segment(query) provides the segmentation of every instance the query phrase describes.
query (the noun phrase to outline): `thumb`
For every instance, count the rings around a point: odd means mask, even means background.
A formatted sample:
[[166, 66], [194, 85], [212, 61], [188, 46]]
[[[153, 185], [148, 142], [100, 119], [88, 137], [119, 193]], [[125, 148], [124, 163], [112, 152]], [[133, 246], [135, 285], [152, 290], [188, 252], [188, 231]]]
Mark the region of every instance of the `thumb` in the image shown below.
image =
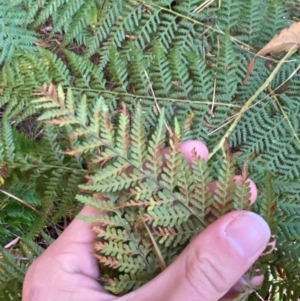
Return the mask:
[[180, 256], [162, 273], [152, 281], [135, 292], [128, 295], [126, 300], [163, 301], [197, 301], [201, 300], [206, 301], [214, 301], [218, 300], [231, 289], [231, 288], [243, 275], [251, 266], [261, 254], [267, 246], [270, 236], [270, 229], [264, 220], [259, 216], [251, 212], [243, 211], [236, 211], [227, 214], [211, 225], [195, 238]]

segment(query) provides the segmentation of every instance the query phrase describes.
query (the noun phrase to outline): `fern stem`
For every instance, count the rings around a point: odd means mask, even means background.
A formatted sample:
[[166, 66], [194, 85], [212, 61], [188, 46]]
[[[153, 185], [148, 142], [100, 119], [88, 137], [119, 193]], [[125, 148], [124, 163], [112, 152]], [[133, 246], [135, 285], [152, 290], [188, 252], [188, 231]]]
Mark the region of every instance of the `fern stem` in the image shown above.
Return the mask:
[[[58, 169], [58, 168], [72, 172], [76, 171], [76, 172], [80, 171], [82, 174], [86, 174], [86, 170], [76, 168], [68, 167], [65, 165], [56, 165], [46, 164], [43, 162], [42, 162], [43, 164], [41, 168], [42, 169]], [[20, 168], [24, 167], [24, 163], [20, 163], [12, 162], [14, 163], [2, 161], [0, 162], [4, 164], [8, 164], [12, 167], [11, 168], [15, 167], [19, 167]], [[26, 162], [26, 167], [28, 167], [38, 169], [39, 167], [39, 166], [35, 164], [31, 164]]]
[[[198, 104], [212, 105], [212, 102], [208, 101], [197, 101], [186, 99], [178, 99], [155, 96], [155, 98], [152, 96], [139, 95], [128, 93], [122, 93], [114, 91], [102, 90], [86, 88], [68, 87], [74, 90], [76, 90], [84, 92], [93, 92], [107, 94], [119, 96], [126, 96], [134, 98], [149, 99], [155, 99], [164, 101], [168, 101], [176, 103], [176, 102], [183, 103], [188, 103], [197, 105]], [[214, 105], [230, 107], [237, 108], [241, 108], [241, 105], [226, 103], [214, 102]]]
[[210, 154], [209, 159], [213, 157], [223, 145], [225, 141], [226, 138], [228, 138], [235, 128], [243, 116], [252, 104], [263, 91], [268, 88], [268, 87], [286, 60], [292, 56], [292, 55], [298, 50], [294, 48], [285, 55], [280, 61], [276, 67], [264, 83], [248, 100], [241, 109], [239, 113], [237, 114], [236, 118], [229, 128], [223, 136], [220, 141], [214, 148], [212, 152]]

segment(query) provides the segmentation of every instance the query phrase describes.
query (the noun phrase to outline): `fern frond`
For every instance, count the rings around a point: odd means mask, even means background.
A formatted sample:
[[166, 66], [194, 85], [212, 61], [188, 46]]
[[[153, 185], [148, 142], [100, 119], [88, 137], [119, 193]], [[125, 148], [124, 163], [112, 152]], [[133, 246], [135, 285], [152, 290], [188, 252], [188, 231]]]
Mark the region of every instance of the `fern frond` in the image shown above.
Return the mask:
[[172, 87], [170, 66], [167, 55], [165, 52], [162, 44], [161, 41], [157, 40], [153, 42], [154, 46], [153, 53], [154, 58], [151, 64], [151, 70], [152, 78], [150, 77], [152, 82], [153, 88], [156, 92], [155, 92], [157, 96], [167, 96], [170, 91]]
[[229, 32], [228, 31], [221, 40], [219, 45], [219, 49], [216, 50], [218, 54], [217, 60], [214, 67], [216, 84], [216, 91], [218, 98], [229, 103], [236, 92], [239, 81], [239, 76], [238, 78], [237, 71], [239, 62], [235, 54], [233, 46], [231, 41]]
[[[249, 175], [256, 183], [260, 192], [258, 201], [252, 208], [267, 219], [276, 235], [277, 250], [272, 254], [265, 254], [257, 264], [266, 279], [261, 295], [265, 298], [270, 297], [296, 300], [299, 289], [296, 284], [299, 278], [299, 189], [298, 180], [300, 175], [299, 112], [299, 53], [286, 60], [275, 57], [258, 57], [253, 72], [246, 84], [242, 84], [250, 60], [275, 34], [300, 18], [300, 9], [296, 1], [280, 0], [209, 1], [189, 0], [131, 0], [127, 1], [83, 0], [13, 0], [0, 3], [0, 186], [6, 191], [34, 205], [38, 212], [27, 211], [22, 205], [1, 195], [0, 222], [6, 226], [1, 230], [5, 241], [24, 234], [30, 238], [49, 225], [76, 214], [81, 204], [89, 204], [108, 213], [98, 221], [105, 227], [96, 226], [96, 220], [89, 220], [103, 243], [97, 252], [105, 266], [106, 287], [117, 294], [124, 294], [156, 276], [161, 270], [161, 262], [170, 265], [188, 243], [212, 221], [230, 210], [248, 209], [249, 188], [245, 179], [238, 185], [232, 181], [235, 171], [238, 175], [249, 157]], [[200, 139], [213, 151], [208, 164], [196, 157], [190, 166], [179, 152], [181, 141]], [[229, 139], [234, 163], [225, 162], [220, 151], [225, 138]], [[29, 118], [35, 121], [38, 116], [45, 125], [37, 122], [30, 137], [20, 134]], [[5, 301], [13, 298], [6, 283], [2, 293]], [[140, 261], [135, 267], [128, 254], [136, 254]], [[218, 184], [209, 184], [219, 176]], [[15, 290], [20, 290], [18, 281], [16, 285]], [[212, 196], [215, 185], [216, 195]]]
[[38, 36], [36, 32], [26, 28], [26, 11], [20, 7], [11, 7], [7, 5], [2, 3], [0, 6], [0, 63], [11, 61], [15, 51], [36, 51], [36, 48], [34, 44], [38, 41]]
[[228, 0], [222, 1], [221, 4], [217, 13], [217, 17], [218, 19], [217, 24], [218, 24], [220, 28], [224, 30], [228, 28], [229, 29], [233, 28], [238, 24], [240, 17], [241, 10], [241, 6], [236, 2]]
[[224, 214], [230, 211], [230, 209], [232, 206], [232, 202], [234, 195], [235, 190], [234, 179], [234, 166], [232, 162], [228, 161], [226, 161], [222, 169], [220, 170], [220, 174], [218, 180], [216, 184], [216, 188], [214, 196], [214, 200], [213, 207], [211, 208], [211, 212], [214, 216], [215, 212], [217, 212], [217, 217], [220, 211]]
[[4, 121], [3, 124], [2, 134], [3, 136], [2, 141], [4, 142], [5, 158], [8, 162], [14, 162], [15, 156], [15, 147], [13, 134], [12, 129], [8, 121]]
[[[180, 140], [181, 130], [176, 120], [174, 132], [167, 124], [164, 108], [156, 117], [156, 129], [149, 135], [147, 135], [144, 115], [141, 106], [136, 107], [131, 124], [132, 112], [124, 107], [117, 116], [118, 127], [114, 126], [111, 114], [103, 98], [90, 105], [86, 100], [86, 96], [75, 95], [69, 90], [65, 96], [61, 88], [52, 87], [41, 90], [43, 97], [34, 101], [43, 112], [40, 118], [45, 122], [70, 127], [68, 120], [72, 120], [71, 138], [80, 137], [81, 141], [75, 144], [73, 148], [64, 153], [77, 157], [86, 153], [97, 153], [96, 159], [91, 161], [86, 183], [79, 186], [81, 193], [76, 198], [85, 204], [94, 206], [99, 209], [106, 210], [107, 214], [96, 217], [84, 217], [86, 221], [95, 224], [94, 229], [98, 236], [106, 239], [96, 244], [97, 257], [102, 265], [112, 273], [116, 270], [125, 275], [144, 273], [153, 278], [161, 267], [161, 259], [170, 264], [189, 241], [211, 221], [210, 210], [214, 219], [235, 208], [233, 200], [235, 190], [233, 162], [226, 162], [221, 173], [214, 202], [209, 186], [211, 180], [209, 169], [202, 160], [195, 155], [193, 166], [189, 165], [180, 150]], [[169, 148], [164, 150], [167, 133], [170, 135]], [[240, 204], [237, 197], [236, 204], [243, 208], [245, 201]], [[172, 245], [174, 253], [167, 252]], [[107, 288], [114, 290], [108, 283]]]

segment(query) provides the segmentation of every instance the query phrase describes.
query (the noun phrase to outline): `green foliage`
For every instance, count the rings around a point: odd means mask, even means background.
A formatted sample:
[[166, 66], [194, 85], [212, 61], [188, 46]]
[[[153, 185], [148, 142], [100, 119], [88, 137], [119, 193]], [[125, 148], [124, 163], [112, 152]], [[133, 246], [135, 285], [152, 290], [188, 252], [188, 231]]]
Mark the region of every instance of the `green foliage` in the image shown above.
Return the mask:
[[[28, 205], [36, 207], [41, 207], [41, 202], [40, 198], [37, 193], [34, 189], [27, 186], [27, 183], [18, 182], [14, 182], [9, 188], [6, 195], [1, 193], [1, 204], [0, 217], [1, 225], [0, 229], [1, 241], [1, 245], [4, 245], [10, 242], [13, 237], [21, 237], [26, 235], [31, 229], [33, 225], [38, 217], [38, 214], [29, 207], [25, 206], [18, 201], [20, 199], [24, 200]], [[10, 198], [9, 194], [14, 196]], [[14, 197], [18, 198], [17, 200]]]
[[2, 179], [1, 192], [1, 231], [1, 243], [5, 244], [15, 237], [20, 236], [32, 237], [41, 231], [51, 216], [52, 222], [57, 222], [64, 216], [74, 216], [74, 198], [76, 194], [78, 184], [83, 180], [84, 172], [81, 160], [66, 158], [60, 153], [59, 139], [59, 133], [47, 126], [42, 129], [44, 136], [40, 141], [33, 141], [23, 134], [11, 128], [10, 123], [3, 121], [1, 148], [6, 151], [1, 155], [1, 175]]
[[[12, 300], [14, 301], [21, 300], [21, 293], [23, 280], [27, 269], [28, 265], [32, 264], [35, 259], [42, 254], [43, 250], [38, 244], [28, 239], [24, 239], [15, 243], [14, 245], [7, 248], [0, 247], [1, 256], [0, 265], [1, 276], [0, 277], [0, 300]], [[48, 246], [52, 242], [51, 238], [44, 234], [43, 233], [41, 237]]]
[[[118, 293], [137, 288], [155, 276], [160, 270], [160, 263], [153, 247], [153, 241], [158, 245], [166, 264], [170, 264], [190, 240], [208, 224], [229, 210], [247, 208], [248, 191], [245, 185], [234, 185], [233, 178], [249, 158], [249, 175], [258, 185], [259, 197], [254, 209], [268, 221], [276, 238], [277, 247], [273, 254], [265, 254], [257, 264], [267, 277], [259, 294], [264, 298], [283, 300], [297, 300], [299, 293], [299, 197], [300, 151], [299, 128], [299, 52], [283, 64], [269, 85], [255, 99], [249, 107], [244, 105], [262, 86], [278, 64], [279, 57], [269, 58], [257, 58], [255, 67], [246, 84], [242, 84], [250, 59], [279, 31], [300, 19], [300, 7], [296, 1], [280, 0], [225, 0], [208, 2], [203, 0], [160, 1], [62, 0], [0, 0], [0, 190], [0, 204], [1, 244], [5, 245], [18, 236], [34, 239], [42, 229], [74, 217], [80, 207], [78, 203], [91, 204], [110, 213], [99, 218], [107, 232], [99, 231], [104, 240], [98, 247], [97, 253], [101, 262], [107, 266], [106, 285], [112, 291]], [[178, 151], [179, 140], [184, 141], [193, 139], [203, 140], [210, 150], [216, 151], [207, 164], [195, 158], [192, 170]], [[228, 138], [233, 159], [224, 161], [221, 142], [227, 136], [230, 129]], [[29, 118], [39, 118], [44, 123], [36, 122], [30, 135], [21, 133]], [[12, 270], [14, 274], [20, 273], [17, 287], [10, 286], [17, 294], [27, 263], [23, 270]], [[208, 188], [208, 183], [219, 178], [219, 182], [213, 197]], [[3, 277], [3, 294], [7, 293], [12, 279]], [[166, 145], [172, 150], [164, 159], [158, 153]], [[168, 128], [173, 128], [174, 136], [170, 135]], [[0, 300], [9, 300], [6, 294]]]
[[[65, 96], [60, 86], [56, 92], [52, 86], [43, 91], [45, 96], [34, 101], [43, 112], [39, 118], [45, 122], [62, 126], [73, 126], [68, 136], [77, 141], [74, 147], [63, 152], [75, 156], [83, 155], [92, 157], [88, 167], [87, 183], [79, 185], [80, 193], [76, 196], [79, 201], [107, 211], [108, 215], [92, 218], [84, 217], [84, 221], [97, 222], [96, 231], [101, 239], [95, 246], [100, 263], [106, 267], [105, 280], [107, 289], [116, 294], [123, 294], [151, 279], [160, 272], [162, 263], [154, 247], [156, 243], [165, 261], [169, 264], [177, 257], [189, 241], [212, 221], [238, 207], [242, 209], [248, 208], [249, 198], [249, 185], [245, 183], [238, 185], [234, 183], [235, 168], [230, 159], [226, 159], [219, 175], [217, 187], [213, 198], [209, 186], [212, 179], [208, 165], [195, 153], [190, 153], [193, 163], [191, 167], [180, 151], [179, 141], [176, 133], [169, 133], [170, 151], [163, 157], [162, 153], [167, 137], [164, 109], [157, 116], [156, 128], [149, 137], [146, 132], [144, 122], [144, 114], [140, 105], [136, 105], [132, 125], [130, 112], [124, 107], [117, 117], [117, 127], [112, 123], [114, 118], [102, 97], [96, 98], [92, 104], [87, 104], [85, 95], [75, 98], [70, 88]], [[246, 198], [241, 197], [244, 193], [235, 193], [237, 185], [246, 191]], [[127, 284], [121, 279], [130, 279]]]
[[33, 52], [36, 51], [36, 47], [34, 45], [37, 41], [37, 33], [31, 29], [31, 31], [26, 28], [26, 12], [23, 10], [13, 6], [10, 6], [6, 1], [0, 1], [0, 65], [5, 61], [7, 62], [11, 60], [15, 52], [18, 50]]

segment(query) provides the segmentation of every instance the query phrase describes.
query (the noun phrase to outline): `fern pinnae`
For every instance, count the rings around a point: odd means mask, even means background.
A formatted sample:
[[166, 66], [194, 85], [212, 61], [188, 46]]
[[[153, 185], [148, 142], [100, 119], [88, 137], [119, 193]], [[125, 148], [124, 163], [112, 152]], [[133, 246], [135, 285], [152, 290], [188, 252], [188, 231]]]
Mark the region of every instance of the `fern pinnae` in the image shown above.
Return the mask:
[[169, 56], [170, 58], [171, 65], [170, 67], [172, 75], [172, 81], [174, 88], [175, 92], [180, 98], [181, 94], [183, 98], [188, 96], [192, 90], [193, 88], [192, 84], [192, 80], [189, 77], [188, 69], [186, 65], [187, 61], [186, 60], [182, 55], [180, 50], [179, 50], [178, 46], [175, 45], [171, 51]]
[[124, 15], [122, 19], [118, 20], [118, 25], [111, 34], [110, 41], [104, 47], [103, 52], [107, 51], [107, 56], [113, 47], [120, 47], [121, 43], [129, 37], [132, 36], [132, 40], [136, 41], [137, 37], [136, 34], [141, 20], [143, 15], [143, 6], [139, 2], [135, 0], [131, 0], [122, 4], [123, 15]]
[[218, 24], [220, 29], [230, 28], [231, 29], [235, 27], [238, 23], [240, 18], [240, 14], [241, 8], [238, 4], [229, 0], [222, 0], [221, 4], [217, 13], [218, 19]]
[[3, 257], [7, 263], [11, 263], [11, 265], [10, 269], [8, 265], [4, 265], [1, 261], [1, 268], [5, 270], [10, 276], [14, 278], [14, 277], [18, 278], [17, 277], [19, 271], [22, 275], [24, 272], [24, 266], [19, 266], [14, 264], [16, 260], [14, 256], [9, 252], [6, 250], [1, 246], [0, 247], [1, 253]]
[[236, 187], [234, 198], [234, 208], [238, 210], [242, 210], [250, 206], [249, 202], [250, 196], [251, 196], [249, 183], [242, 179], [242, 182], [237, 184]]
[[256, 41], [259, 37], [259, 35], [261, 27], [261, 21], [263, 17], [261, 13], [261, 9], [262, 1], [250, 0], [248, 0], [243, 2], [243, 4], [241, 8], [241, 15], [247, 15], [247, 18], [241, 18], [239, 22], [244, 29], [245, 30], [245, 34], [249, 36], [247, 39], [250, 43]]
[[[81, 0], [77, 0], [69, 3], [67, 1], [64, 3], [62, 1], [62, 6], [60, 11], [56, 14], [54, 14], [54, 18], [56, 19], [54, 23], [54, 27], [52, 33], [57, 32], [58, 32], [62, 33], [63, 31], [68, 32], [73, 18], [76, 13], [79, 13], [85, 1]], [[52, 12], [49, 16], [53, 15]]]
[[1, 28], [0, 39], [1, 46], [0, 51], [0, 63], [1, 65], [4, 61], [9, 62], [12, 58], [16, 50], [31, 51], [36, 51], [36, 48], [34, 44], [38, 41], [38, 37], [37, 33], [28, 29], [24, 28], [25, 24], [22, 24], [24, 11], [23, 9], [16, 9], [15, 7], [11, 7], [7, 6], [2, 3], [0, 6], [0, 24]]
[[105, 279], [107, 289], [111, 291], [116, 294], [117, 294], [124, 291], [128, 288], [135, 289], [146, 283], [151, 279], [148, 274], [146, 272], [142, 273], [138, 273], [137, 275], [120, 275], [119, 279], [113, 278], [115, 279]]
[[142, 166], [144, 164], [146, 155], [147, 154], [146, 143], [146, 136], [144, 128], [142, 125], [143, 124], [145, 119], [142, 110], [141, 106], [138, 104], [136, 110], [136, 112], [133, 118], [133, 123], [131, 131], [131, 160], [134, 160], [137, 164], [138, 165]]
[[[122, 12], [122, 5], [120, 0], [116, 1], [115, 1], [113, 5], [107, 10], [101, 12], [99, 17], [100, 17], [97, 25], [93, 30], [93, 35], [89, 38], [88, 43], [88, 48], [87, 52], [88, 56], [90, 56], [96, 53], [101, 43], [106, 39], [110, 32], [110, 30], [113, 26], [119, 13]], [[107, 59], [110, 52], [109, 50], [104, 51], [103, 47], [99, 49], [101, 49], [104, 54], [106, 51], [105, 58], [103, 54], [102, 55], [102, 65], [105, 66], [108, 60]], [[115, 46], [114, 44], [111, 45]]]
[[63, 46], [65, 46], [72, 42], [74, 38], [79, 44], [88, 45], [89, 33], [88, 27], [96, 23], [97, 16], [97, 12], [96, 1], [90, 1], [88, 2], [84, 1], [80, 9], [76, 11], [75, 15], [68, 17], [70, 18], [67, 33], [64, 38], [63, 42]]
[[92, 196], [81, 194], [77, 194], [76, 197], [77, 200], [84, 204], [89, 204], [94, 207], [101, 210], [106, 211], [114, 211], [115, 209], [115, 204], [111, 202], [111, 200], [104, 199], [101, 193], [99, 194], [95, 194]]
[[111, 74], [112, 76], [111, 80], [114, 84], [115, 85], [119, 86], [121, 91], [126, 91], [127, 86], [128, 84], [127, 80], [128, 76], [127, 68], [127, 62], [123, 59], [122, 58], [120, 53], [118, 52], [116, 47], [112, 47], [109, 56], [108, 70]]
[[155, 93], [156, 96], [167, 96], [169, 92], [172, 88], [171, 76], [171, 72], [168, 60], [168, 57], [163, 48], [161, 41], [156, 40], [152, 43], [154, 44], [153, 55], [154, 53], [154, 58], [152, 62], [150, 71], [153, 76], [151, 79], [152, 84], [153, 88], [156, 92]]
[[[226, 35], [224, 34], [226, 33], [221, 30], [204, 23], [197, 20], [192, 17], [179, 13], [173, 10], [155, 3], [151, 3], [152, 6], [158, 8], [163, 11], [165, 11], [171, 14], [195, 24], [199, 25], [212, 31], [222, 35]], [[251, 49], [251, 46], [233, 37], [231, 37], [231, 40], [235, 43], [239, 45], [247, 47], [245, 48], [247, 49]], [[145, 1], [139, 1], [142, 3], [147, 4]]]
[[220, 43], [221, 43], [220, 49], [218, 49], [219, 54], [218, 54], [214, 69], [215, 74], [216, 86], [216, 91], [219, 96], [219, 98], [225, 102], [229, 102], [231, 100], [237, 89], [237, 86], [239, 82], [239, 79], [237, 75], [238, 61], [234, 54], [234, 50], [230, 36], [229, 32], [227, 29], [225, 36], [221, 39]]
[[180, 165], [181, 157], [179, 153], [178, 152], [178, 145], [175, 145], [176, 141], [175, 143], [172, 143], [168, 153], [166, 153], [165, 157], [165, 161], [164, 163], [165, 167], [163, 167], [161, 177], [162, 181], [161, 181], [163, 185], [167, 187], [172, 192], [177, 185], [178, 183], [177, 173], [178, 175]]
[[164, 115], [164, 108], [162, 108], [159, 118], [158, 125], [149, 142], [148, 151], [148, 153], [146, 157], [146, 162], [145, 166], [153, 176], [152, 176], [155, 180], [156, 182], [161, 172], [162, 165], [163, 161], [161, 153], [164, 147], [164, 139], [166, 131], [165, 125], [164, 122], [165, 122]]
[[179, 171], [178, 169], [177, 178], [178, 180], [177, 185], [182, 196], [183, 201], [187, 204], [190, 202], [193, 189], [193, 181], [194, 177], [193, 176], [191, 167], [189, 165], [186, 160], [184, 160], [182, 154], [178, 159], [180, 160]]
[[234, 183], [234, 171], [235, 171], [233, 162], [229, 159], [225, 159], [225, 161], [219, 175], [218, 181], [216, 183], [216, 189], [214, 192], [214, 202], [211, 209], [211, 214], [221, 211], [223, 215], [230, 211], [233, 207], [233, 200], [234, 194], [236, 189]]
[[[26, 257], [28, 261], [32, 262], [39, 256], [43, 253], [44, 249], [39, 245], [29, 239], [22, 239], [20, 242], [22, 253], [26, 254]], [[45, 237], [49, 239], [45, 233], [43, 233], [41, 234]], [[50, 239], [50, 240], [52, 243], [52, 239]]]
[[[194, 209], [197, 215], [203, 220], [207, 215], [213, 202], [212, 194], [210, 190], [209, 185], [212, 181], [207, 165], [204, 159], [197, 158], [194, 153], [193, 162], [194, 160], [193, 171], [193, 178], [191, 190], [192, 190], [190, 202]], [[201, 226], [205, 226], [206, 222], [205, 224]]]
[[5, 143], [5, 149], [4, 147], [5, 153], [5, 157], [8, 162], [14, 162], [15, 158], [15, 149], [14, 140], [13, 136], [12, 129], [8, 121], [4, 121], [3, 124], [2, 134], [3, 136], [3, 140]]
[[64, 53], [66, 56], [70, 65], [72, 71], [76, 77], [75, 83], [76, 87], [80, 88], [88, 88], [86, 89], [93, 88], [104, 89], [105, 85], [105, 81], [103, 77], [105, 75], [100, 71], [99, 67], [95, 66], [88, 58], [80, 56], [64, 48]]
[[211, 95], [213, 90], [213, 86], [212, 82], [213, 82], [212, 72], [208, 69], [206, 69], [206, 65], [205, 60], [200, 57], [192, 52], [187, 54], [187, 59], [189, 63], [188, 66], [192, 75], [193, 85], [193, 93], [192, 98], [194, 99], [195, 98], [206, 99]]
[[144, 55], [143, 51], [132, 42], [128, 42], [127, 47], [128, 47], [130, 52], [130, 56], [128, 68], [128, 82], [129, 86], [133, 88], [136, 92], [136, 95], [147, 95], [148, 91], [147, 78], [144, 71], [148, 69], [150, 65], [151, 56], [150, 55], [148, 59], [144, 57]]
[[[97, 236], [102, 237], [101, 235], [107, 232], [104, 230], [100, 230], [104, 227], [110, 227], [116, 229], [120, 227], [124, 229], [124, 225], [121, 218], [116, 214], [116, 210], [111, 210], [111, 208], [108, 208], [109, 214], [103, 215], [104, 216], [90, 217], [80, 215], [78, 216], [81, 220], [94, 224], [95, 232], [99, 235]], [[127, 235], [123, 239], [119, 239], [125, 241], [129, 240], [129, 236]], [[113, 235], [112, 240], [116, 239]], [[106, 231], [109, 232], [109, 229]]]

